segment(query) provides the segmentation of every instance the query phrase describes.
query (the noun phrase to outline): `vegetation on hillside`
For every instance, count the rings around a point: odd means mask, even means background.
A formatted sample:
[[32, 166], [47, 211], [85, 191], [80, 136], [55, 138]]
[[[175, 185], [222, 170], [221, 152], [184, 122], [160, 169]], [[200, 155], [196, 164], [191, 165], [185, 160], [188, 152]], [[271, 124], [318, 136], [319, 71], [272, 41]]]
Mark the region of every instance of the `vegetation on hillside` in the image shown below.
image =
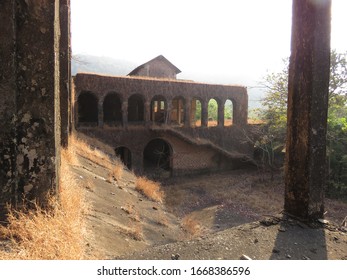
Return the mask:
[[[342, 194], [347, 195], [347, 95], [347, 53], [337, 53], [334, 49], [331, 53], [331, 58], [329, 94], [328, 127], [327, 134], [328, 180], [329, 186], [326, 193], [331, 196], [341, 195]], [[259, 138], [256, 144], [262, 151], [266, 151], [262, 156], [266, 158], [267, 165], [272, 168], [274, 164], [275, 154], [284, 151], [285, 145], [287, 116], [288, 76], [288, 59], [282, 61], [284, 65], [282, 71], [275, 73], [270, 73], [264, 77], [262, 84], [266, 89], [267, 93], [262, 102], [263, 107], [260, 111], [260, 118], [266, 122], [260, 129], [259, 134]]]

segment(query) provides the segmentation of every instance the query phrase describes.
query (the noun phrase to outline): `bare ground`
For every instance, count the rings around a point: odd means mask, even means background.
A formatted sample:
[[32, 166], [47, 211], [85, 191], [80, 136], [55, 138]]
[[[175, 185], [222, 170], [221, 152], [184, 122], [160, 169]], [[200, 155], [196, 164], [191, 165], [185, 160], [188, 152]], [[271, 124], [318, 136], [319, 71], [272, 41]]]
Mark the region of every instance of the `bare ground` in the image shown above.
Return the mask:
[[346, 228], [340, 225], [347, 214], [347, 205], [343, 202], [327, 200], [326, 205], [328, 224], [315, 223], [308, 225], [281, 214], [283, 202], [283, 186], [281, 176], [277, 175], [273, 181], [254, 170], [240, 170], [224, 173], [168, 179], [162, 183], [166, 198], [163, 204], [151, 201], [135, 191], [135, 176], [127, 170], [120, 181], [107, 179], [108, 170], [83, 158], [81, 165], [73, 167], [78, 177], [83, 181], [86, 187], [86, 197], [91, 206], [86, 216], [88, 221], [87, 246], [89, 254], [98, 258], [111, 259], [239, 259], [243, 254], [253, 259], [347, 259], [347, 239]]

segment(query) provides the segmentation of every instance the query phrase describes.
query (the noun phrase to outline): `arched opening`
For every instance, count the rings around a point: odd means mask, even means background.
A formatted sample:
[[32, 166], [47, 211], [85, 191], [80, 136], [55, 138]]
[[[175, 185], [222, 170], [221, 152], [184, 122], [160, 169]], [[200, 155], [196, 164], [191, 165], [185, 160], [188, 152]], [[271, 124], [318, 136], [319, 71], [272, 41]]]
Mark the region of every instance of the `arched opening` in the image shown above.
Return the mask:
[[157, 123], [165, 123], [167, 106], [164, 97], [160, 96], [156, 96], [152, 99], [151, 104], [151, 121]]
[[104, 122], [107, 123], [118, 123], [122, 121], [122, 115], [121, 106], [122, 106], [120, 98], [118, 94], [115, 93], [111, 93], [106, 96], [104, 100], [103, 105]]
[[177, 97], [172, 100], [171, 123], [173, 125], [183, 126], [185, 121], [185, 102], [183, 98], [181, 97]]
[[130, 97], [128, 101], [128, 122], [143, 122], [144, 120], [144, 100], [142, 96], [138, 94], [135, 94]]
[[79, 95], [78, 100], [78, 123], [90, 124], [97, 125], [98, 121], [98, 100], [96, 96], [93, 93], [89, 92], [83, 92]]
[[208, 126], [210, 127], [219, 125], [218, 124], [218, 102], [215, 100], [217, 99], [210, 99], [208, 103]]
[[119, 157], [123, 164], [129, 169], [131, 169], [132, 165], [132, 161], [131, 152], [127, 147], [121, 146], [116, 148], [115, 151], [116, 156]]
[[191, 102], [190, 123], [191, 127], [199, 127], [201, 126], [202, 112], [202, 105], [201, 100], [197, 99], [198, 98], [193, 98]]
[[146, 146], [143, 153], [144, 159], [144, 170], [147, 171], [151, 170], [164, 171], [171, 171], [172, 167], [172, 148], [170, 144], [166, 141], [162, 139], [158, 138], [150, 141]]
[[231, 126], [233, 123], [233, 103], [231, 99], [227, 99], [224, 105], [224, 126]]

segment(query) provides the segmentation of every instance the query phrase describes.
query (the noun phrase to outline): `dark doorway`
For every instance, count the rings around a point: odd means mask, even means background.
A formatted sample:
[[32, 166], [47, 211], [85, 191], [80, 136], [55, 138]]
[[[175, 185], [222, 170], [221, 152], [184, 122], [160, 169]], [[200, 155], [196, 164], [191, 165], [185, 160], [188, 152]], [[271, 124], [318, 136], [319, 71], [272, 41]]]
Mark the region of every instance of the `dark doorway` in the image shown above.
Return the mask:
[[150, 141], [146, 146], [144, 150], [144, 171], [154, 169], [160, 170], [171, 171], [172, 167], [172, 149], [170, 144], [164, 140], [159, 138]]
[[78, 100], [78, 123], [90, 123], [97, 124], [98, 122], [98, 100], [96, 96], [93, 93], [89, 92], [83, 92], [79, 95]]
[[132, 165], [131, 158], [131, 151], [127, 147], [121, 146], [116, 148], [115, 151], [116, 156], [119, 157], [123, 164], [129, 169], [131, 169]]
[[143, 122], [144, 120], [144, 101], [142, 96], [138, 94], [135, 94], [130, 97], [128, 101], [128, 121], [131, 122]]
[[121, 101], [119, 95], [115, 93], [109, 93], [105, 98], [103, 104], [104, 122], [107, 123], [116, 123], [116, 122], [120, 123], [122, 120]]

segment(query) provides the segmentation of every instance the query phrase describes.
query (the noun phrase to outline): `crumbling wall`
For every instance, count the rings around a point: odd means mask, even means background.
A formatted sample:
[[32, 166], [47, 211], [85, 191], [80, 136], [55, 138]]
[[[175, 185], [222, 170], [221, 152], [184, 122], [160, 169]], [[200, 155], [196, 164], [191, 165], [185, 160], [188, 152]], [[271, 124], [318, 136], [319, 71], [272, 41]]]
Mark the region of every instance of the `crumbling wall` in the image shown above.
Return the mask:
[[[6, 203], [19, 204], [37, 199], [43, 204], [48, 192], [55, 191], [58, 184], [60, 159], [59, 155], [61, 140], [61, 103], [60, 88], [62, 84], [61, 77], [68, 88], [69, 82], [68, 74], [61, 68], [61, 62], [64, 62], [65, 68], [69, 64], [67, 55], [58, 54], [69, 54], [68, 45], [61, 42], [62, 35], [60, 27], [61, 16], [69, 12], [69, 0], [59, 1], [50, 1], [29, 0], [25, 1], [0, 1], [0, 96], [0, 132], [0, 218], [4, 217]], [[67, 117], [68, 107], [64, 107], [64, 113]], [[64, 37], [69, 35], [63, 32]]]

